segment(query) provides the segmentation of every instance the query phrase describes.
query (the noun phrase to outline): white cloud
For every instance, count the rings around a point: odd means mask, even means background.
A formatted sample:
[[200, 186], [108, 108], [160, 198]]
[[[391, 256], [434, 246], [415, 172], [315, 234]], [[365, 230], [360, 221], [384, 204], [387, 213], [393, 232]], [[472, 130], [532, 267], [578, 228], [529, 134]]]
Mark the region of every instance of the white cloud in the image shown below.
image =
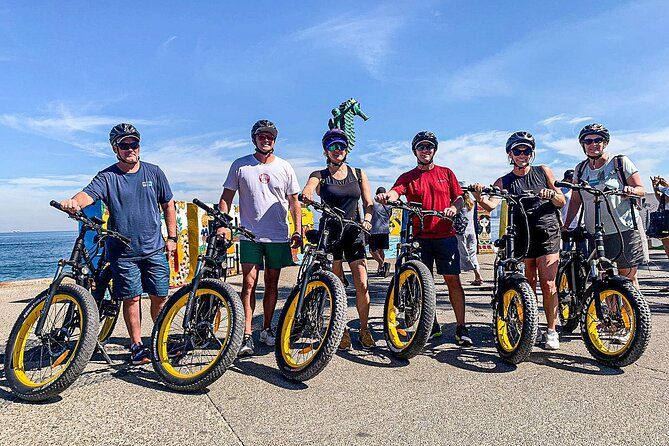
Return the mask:
[[588, 116], [586, 117], [577, 117], [573, 118], [568, 121], [569, 124], [577, 124], [590, 121], [593, 121], [593, 117]]
[[175, 35], [173, 35], [164, 41], [160, 46], [161, 48], [165, 48], [172, 42], [179, 37]]
[[561, 114], [552, 116], [541, 121], [537, 122], [537, 124], [543, 126], [547, 126], [556, 122], [564, 119], [565, 115], [564, 113]]
[[333, 50], [340, 51], [352, 52], [370, 74], [375, 77], [381, 77], [381, 69], [387, 57], [392, 51], [392, 40], [396, 32], [403, 24], [402, 16], [396, 16], [385, 13], [380, 10], [376, 10], [368, 16], [359, 18], [343, 15], [317, 24], [294, 34], [294, 39], [301, 42], [306, 42]]

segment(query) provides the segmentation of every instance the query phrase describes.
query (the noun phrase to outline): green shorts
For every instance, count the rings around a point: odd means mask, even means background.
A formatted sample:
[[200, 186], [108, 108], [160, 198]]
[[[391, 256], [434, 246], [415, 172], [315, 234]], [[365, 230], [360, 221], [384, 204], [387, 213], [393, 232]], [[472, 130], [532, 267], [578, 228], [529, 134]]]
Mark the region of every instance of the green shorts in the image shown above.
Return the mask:
[[240, 263], [249, 263], [263, 266], [268, 269], [280, 269], [284, 267], [294, 265], [289, 242], [278, 243], [258, 242], [253, 242], [245, 240], [240, 240]]

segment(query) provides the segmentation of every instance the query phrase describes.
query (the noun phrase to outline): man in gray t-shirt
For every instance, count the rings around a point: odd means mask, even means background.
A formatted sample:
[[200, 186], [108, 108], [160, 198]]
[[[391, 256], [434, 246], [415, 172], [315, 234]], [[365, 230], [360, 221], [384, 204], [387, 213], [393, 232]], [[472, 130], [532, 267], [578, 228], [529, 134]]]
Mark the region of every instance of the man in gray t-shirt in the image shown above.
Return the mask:
[[[264, 318], [263, 327], [259, 337], [261, 342], [272, 347], [275, 343], [275, 336], [271, 324], [278, 296], [278, 284], [281, 268], [293, 264], [291, 247], [298, 247], [302, 244], [301, 231], [301, 208], [296, 195], [301, 191], [294, 170], [288, 162], [274, 155], [274, 146], [278, 132], [274, 124], [266, 120], [260, 120], [254, 124], [251, 133], [252, 140], [255, 146], [255, 153], [245, 156], [234, 161], [228, 173], [219, 205], [221, 211], [228, 212], [235, 194], [239, 191], [240, 223], [251, 231], [256, 237], [255, 242], [243, 239], [240, 242], [240, 261], [242, 265], [243, 280], [241, 296], [245, 311], [245, 329], [244, 340], [239, 353], [242, 356], [253, 354], [252, 321], [256, 301], [255, 294], [259, 270], [264, 267], [265, 292], [263, 299]], [[289, 210], [295, 225], [295, 231], [291, 236], [289, 242], [286, 218]]]

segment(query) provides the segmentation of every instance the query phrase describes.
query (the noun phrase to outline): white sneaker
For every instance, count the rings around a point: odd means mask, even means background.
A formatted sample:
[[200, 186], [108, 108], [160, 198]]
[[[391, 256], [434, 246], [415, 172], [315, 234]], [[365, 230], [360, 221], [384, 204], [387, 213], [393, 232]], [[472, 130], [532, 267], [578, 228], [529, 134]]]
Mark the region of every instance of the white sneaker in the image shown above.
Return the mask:
[[559, 336], [557, 332], [557, 331], [548, 329], [546, 333], [545, 348], [547, 350], [558, 350], [560, 347]]
[[271, 347], [271, 346], [275, 346], [275, 335], [271, 328], [267, 328], [267, 329], [262, 330], [259, 337], [259, 341]]

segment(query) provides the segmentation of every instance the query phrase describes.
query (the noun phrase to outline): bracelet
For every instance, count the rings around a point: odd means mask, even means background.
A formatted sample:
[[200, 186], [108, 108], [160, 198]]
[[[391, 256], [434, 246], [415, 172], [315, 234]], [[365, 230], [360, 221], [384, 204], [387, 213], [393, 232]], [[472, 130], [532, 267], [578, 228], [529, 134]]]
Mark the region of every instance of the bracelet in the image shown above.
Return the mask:
[[176, 236], [168, 236], [167, 239], [168, 240], [174, 241], [175, 243], [178, 242], [178, 237]]
[[291, 236], [291, 238], [295, 236], [295, 235], [299, 235], [298, 236], [302, 237], [302, 234], [299, 232], [295, 231]]

